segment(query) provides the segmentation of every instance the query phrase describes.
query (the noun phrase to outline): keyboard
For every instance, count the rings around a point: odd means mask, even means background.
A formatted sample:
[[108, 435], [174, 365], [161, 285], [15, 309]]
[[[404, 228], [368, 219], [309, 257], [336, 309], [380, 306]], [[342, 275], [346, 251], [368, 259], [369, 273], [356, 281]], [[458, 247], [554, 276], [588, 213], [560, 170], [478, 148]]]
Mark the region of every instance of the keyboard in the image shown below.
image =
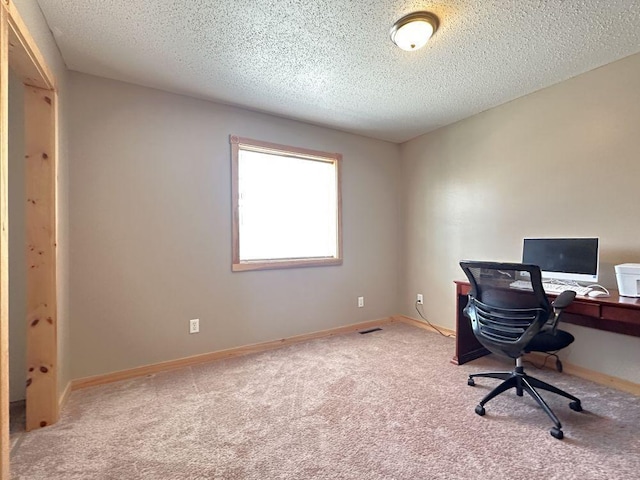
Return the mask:
[[[543, 282], [543, 287], [546, 293], [559, 294], [565, 291], [570, 290], [576, 292], [577, 295], [585, 295], [593, 289], [588, 287], [572, 285], [568, 285], [556, 283], [549, 283]], [[532, 290], [532, 286], [530, 282], [522, 280], [518, 280], [511, 283], [510, 286], [512, 288], [524, 290]]]

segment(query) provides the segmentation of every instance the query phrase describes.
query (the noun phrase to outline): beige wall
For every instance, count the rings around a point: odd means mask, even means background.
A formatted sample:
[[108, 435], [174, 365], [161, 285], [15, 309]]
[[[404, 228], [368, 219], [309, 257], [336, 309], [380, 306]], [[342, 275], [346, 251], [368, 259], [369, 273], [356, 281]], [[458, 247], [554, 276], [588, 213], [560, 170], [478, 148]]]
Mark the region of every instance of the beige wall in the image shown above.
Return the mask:
[[[433, 323], [453, 328], [455, 315], [453, 280], [465, 278], [457, 263], [462, 259], [520, 260], [523, 236], [599, 236], [601, 241], [601, 282], [615, 288], [614, 264], [640, 261], [640, 222], [637, 215], [640, 202], [640, 53], [410, 141], [401, 147], [404, 225], [401, 309], [414, 317], [413, 303], [417, 292], [425, 294], [425, 310]], [[576, 335], [576, 342], [566, 350], [565, 356], [571, 363], [640, 383], [640, 338], [609, 333], [570, 325], [565, 327]]]
[[9, 147], [8, 170], [9, 179], [8, 198], [9, 224], [9, 333], [10, 402], [24, 399], [26, 394], [26, 259], [25, 237], [26, 233], [25, 218], [25, 173], [24, 150], [24, 88], [21, 80], [10, 71], [9, 78]]
[[[72, 354], [73, 378], [98, 374], [385, 317], [398, 311], [398, 167], [399, 149], [397, 145], [168, 93], [71, 72], [71, 122], [70, 129], [71, 171], [70, 194]], [[343, 154], [342, 188], [343, 202], [344, 262], [343, 266], [231, 273], [230, 134]], [[200, 334], [188, 335], [188, 319], [200, 318]], [[365, 308], [357, 308], [357, 296], [365, 295]]]
[[60, 395], [71, 379], [70, 372], [70, 353], [69, 278], [68, 206], [68, 183], [69, 175], [68, 170], [67, 113], [67, 70], [54, 39], [36, 1], [32, 0], [13, 0], [31, 35], [35, 41], [57, 81], [59, 118], [58, 185], [58, 239], [57, 243], [58, 331], [58, 381]]

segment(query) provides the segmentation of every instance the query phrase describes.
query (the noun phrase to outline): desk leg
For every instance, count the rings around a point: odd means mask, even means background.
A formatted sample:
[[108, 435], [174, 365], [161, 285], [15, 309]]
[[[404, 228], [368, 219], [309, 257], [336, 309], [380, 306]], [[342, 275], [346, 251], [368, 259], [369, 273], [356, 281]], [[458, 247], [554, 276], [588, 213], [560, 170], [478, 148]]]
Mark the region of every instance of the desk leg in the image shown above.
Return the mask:
[[463, 311], [466, 306], [468, 299], [467, 295], [457, 294], [456, 315], [456, 351], [455, 355], [451, 360], [452, 364], [460, 365], [489, 354], [490, 352], [480, 344], [473, 333], [470, 321], [464, 314]]

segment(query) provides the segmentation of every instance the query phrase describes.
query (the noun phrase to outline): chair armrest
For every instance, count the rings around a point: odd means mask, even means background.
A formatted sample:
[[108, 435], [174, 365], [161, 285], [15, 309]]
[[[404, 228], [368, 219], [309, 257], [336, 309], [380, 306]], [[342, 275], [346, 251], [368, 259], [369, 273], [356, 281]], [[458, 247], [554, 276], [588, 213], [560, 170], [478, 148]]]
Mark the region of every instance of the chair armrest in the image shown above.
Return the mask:
[[554, 310], [561, 310], [565, 308], [572, 303], [576, 295], [576, 292], [570, 290], [566, 290], [559, 295], [551, 304]]
[[556, 330], [559, 319], [563, 311], [568, 305], [572, 303], [576, 295], [576, 292], [568, 290], [561, 293], [551, 304], [554, 310], [554, 312], [550, 319], [546, 322], [541, 331], [549, 332], [555, 335]]

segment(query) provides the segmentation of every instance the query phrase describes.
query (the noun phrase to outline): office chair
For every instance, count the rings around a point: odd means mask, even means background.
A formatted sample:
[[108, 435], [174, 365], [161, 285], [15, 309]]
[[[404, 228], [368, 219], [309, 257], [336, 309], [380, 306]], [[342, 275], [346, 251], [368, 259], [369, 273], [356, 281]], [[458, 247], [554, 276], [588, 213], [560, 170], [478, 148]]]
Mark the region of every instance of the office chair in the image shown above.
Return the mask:
[[[481, 344], [493, 353], [515, 359], [515, 369], [511, 372], [469, 374], [468, 385], [475, 386], [475, 377], [500, 378], [503, 382], [486, 395], [475, 408], [475, 412], [482, 417], [485, 413], [484, 405], [499, 394], [515, 387], [517, 396], [523, 396], [523, 392], [527, 392], [549, 416], [555, 425], [550, 431], [551, 435], [559, 440], [563, 438], [562, 424], [535, 388], [558, 394], [571, 400], [570, 408], [575, 411], [582, 411], [581, 402], [577, 397], [525, 373], [522, 363], [522, 354], [532, 351], [550, 352], [560, 350], [573, 342], [574, 338], [570, 333], [556, 328], [562, 312], [573, 300], [576, 294], [572, 291], [565, 291], [550, 304], [542, 285], [539, 266], [523, 264], [463, 261], [459, 263], [471, 283], [468, 303], [464, 311], [465, 315], [470, 318], [474, 334]], [[531, 282], [532, 290], [520, 290], [509, 287], [513, 281], [524, 279]]]

